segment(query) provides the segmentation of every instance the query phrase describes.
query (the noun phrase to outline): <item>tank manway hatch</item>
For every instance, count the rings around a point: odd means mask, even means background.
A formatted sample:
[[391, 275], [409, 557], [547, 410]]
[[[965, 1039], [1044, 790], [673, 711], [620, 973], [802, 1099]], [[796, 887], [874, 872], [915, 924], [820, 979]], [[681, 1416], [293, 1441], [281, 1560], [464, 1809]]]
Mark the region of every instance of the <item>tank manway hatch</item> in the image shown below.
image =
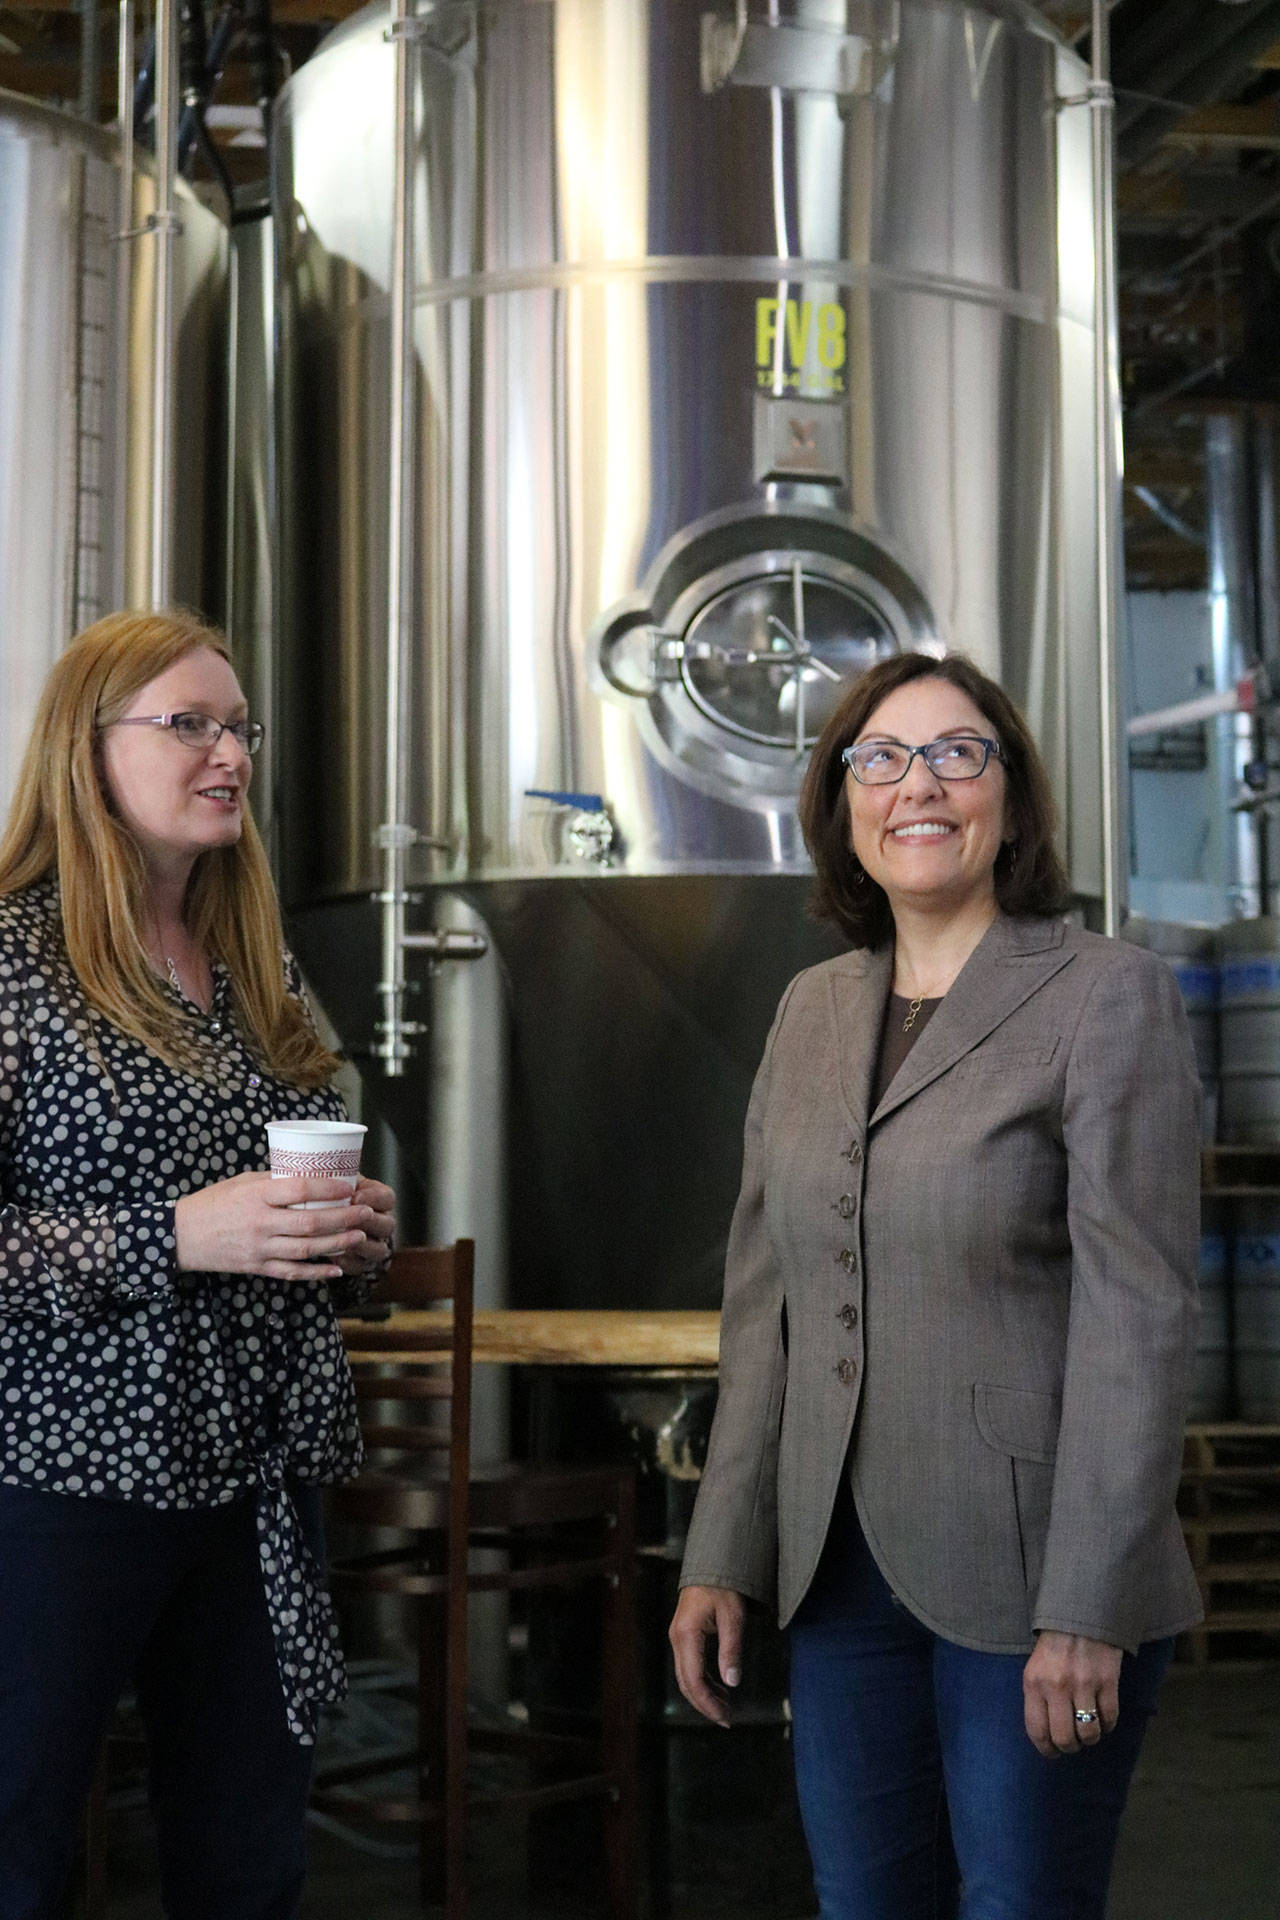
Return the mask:
[[754, 510], [718, 515], [669, 542], [653, 565], [643, 590], [608, 611], [598, 624], [594, 653], [602, 689], [633, 707], [650, 749], [671, 772], [715, 797], [771, 805], [796, 790], [800, 766], [851, 680], [879, 660], [906, 647], [942, 648], [923, 595], [884, 547], [839, 518]]

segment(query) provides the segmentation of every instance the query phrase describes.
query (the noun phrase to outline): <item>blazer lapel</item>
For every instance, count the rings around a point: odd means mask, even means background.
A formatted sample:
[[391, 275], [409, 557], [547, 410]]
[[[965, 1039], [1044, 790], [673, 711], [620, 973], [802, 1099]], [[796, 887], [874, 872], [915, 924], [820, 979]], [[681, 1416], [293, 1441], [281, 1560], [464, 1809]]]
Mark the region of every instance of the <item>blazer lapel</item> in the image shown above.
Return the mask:
[[831, 969], [829, 980], [837, 1038], [837, 1053], [841, 1094], [849, 1116], [860, 1136], [866, 1127], [879, 1038], [893, 971], [893, 948], [890, 944], [879, 950], [862, 949], [846, 956]]
[[869, 1120], [874, 1125], [925, 1088], [981, 1042], [1059, 970], [1069, 963], [1072, 956], [1062, 950], [1066, 924], [1059, 920], [1021, 920], [1001, 915], [986, 933], [949, 990]]

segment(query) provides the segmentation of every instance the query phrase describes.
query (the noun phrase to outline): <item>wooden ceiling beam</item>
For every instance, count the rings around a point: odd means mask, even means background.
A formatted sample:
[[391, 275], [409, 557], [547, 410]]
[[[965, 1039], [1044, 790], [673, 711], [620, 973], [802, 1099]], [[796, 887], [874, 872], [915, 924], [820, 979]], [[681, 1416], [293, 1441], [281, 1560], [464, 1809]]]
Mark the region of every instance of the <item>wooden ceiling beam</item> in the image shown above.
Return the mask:
[[1222, 104], [1199, 108], [1184, 115], [1162, 137], [1165, 146], [1270, 151], [1280, 149], [1280, 104], [1274, 99], [1246, 105]]
[[1247, 217], [1254, 204], [1274, 191], [1274, 180], [1243, 173], [1215, 173], [1208, 170], [1168, 173], [1156, 179], [1140, 174], [1120, 175], [1116, 191], [1118, 218], [1127, 231], [1147, 222], [1156, 225], [1168, 223], [1184, 224], [1223, 220], [1232, 221]]

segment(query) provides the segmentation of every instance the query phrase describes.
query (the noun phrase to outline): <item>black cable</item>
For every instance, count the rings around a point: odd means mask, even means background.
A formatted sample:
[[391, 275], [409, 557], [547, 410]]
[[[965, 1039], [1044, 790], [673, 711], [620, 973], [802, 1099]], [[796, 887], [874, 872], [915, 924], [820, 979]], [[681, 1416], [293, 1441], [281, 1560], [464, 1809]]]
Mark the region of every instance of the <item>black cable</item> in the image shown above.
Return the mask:
[[207, 38], [203, 0], [181, 0], [178, 23], [179, 91], [182, 102], [178, 138], [178, 168], [186, 173], [193, 145], [197, 139], [205, 95], [207, 59]]
[[270, 108], [279, 87], [278, 62], [270, 0], [245, 0], [244, 21], [247, 53], [251, 72], [254, 97], [262, 114], [264, 131], [270, 138]]

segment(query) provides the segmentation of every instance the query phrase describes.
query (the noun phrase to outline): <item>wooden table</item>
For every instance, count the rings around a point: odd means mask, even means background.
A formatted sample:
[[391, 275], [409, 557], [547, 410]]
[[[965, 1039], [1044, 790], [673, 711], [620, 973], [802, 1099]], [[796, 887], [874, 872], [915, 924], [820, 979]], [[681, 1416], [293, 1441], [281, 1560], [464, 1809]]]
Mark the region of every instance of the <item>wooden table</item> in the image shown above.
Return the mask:
[[[473, 1357], [477, 1363], [547, 1366], [693, 1368], [717, 1368], [720, 1314], [714, 1311], [477, 1309], [474, 1316]], [[352, 1316], [341, 1323], [350, 1358], [363, 1363], [385, 1357], [390, 1349], [402, 1357], [413, 1354], [414, 1339], [448, 1326], [448, 1313], [424, 1310], [397, 1310], [385, 1319], [369, 1322]], [[376, 1329], [376, 1344], [362, 1345], [361, 1334]]]

